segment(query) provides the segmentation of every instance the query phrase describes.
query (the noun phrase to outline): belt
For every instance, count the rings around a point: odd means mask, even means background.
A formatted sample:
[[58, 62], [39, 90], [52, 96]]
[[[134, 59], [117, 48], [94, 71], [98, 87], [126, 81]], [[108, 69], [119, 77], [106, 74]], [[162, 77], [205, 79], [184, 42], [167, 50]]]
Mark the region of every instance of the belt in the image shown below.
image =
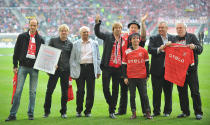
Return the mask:
[[87, 63], [83, 64], [79, 64], [82, 66], [90, 66], [94, 64], [92, 63]]

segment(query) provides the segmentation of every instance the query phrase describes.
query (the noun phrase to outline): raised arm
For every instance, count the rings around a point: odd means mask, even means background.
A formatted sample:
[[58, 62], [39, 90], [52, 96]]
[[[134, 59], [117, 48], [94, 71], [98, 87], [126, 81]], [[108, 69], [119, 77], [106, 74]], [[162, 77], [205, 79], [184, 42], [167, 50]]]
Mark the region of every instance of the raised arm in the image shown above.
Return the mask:
[[145, 22], [148, 16], [148, 13], [146, 13], [141, 19], [141, 37], [142, 41], [146, 41], [146, 29]]
[[100, 26], [102, 21], [100, 19], [100, 15], [96, 15], [95, 23], [96, 23], [94, 27], [94, 31], [96, 36], [99, 38], [104, 40], [106, 38], [104, 32], [103, 34], [100, 30]]

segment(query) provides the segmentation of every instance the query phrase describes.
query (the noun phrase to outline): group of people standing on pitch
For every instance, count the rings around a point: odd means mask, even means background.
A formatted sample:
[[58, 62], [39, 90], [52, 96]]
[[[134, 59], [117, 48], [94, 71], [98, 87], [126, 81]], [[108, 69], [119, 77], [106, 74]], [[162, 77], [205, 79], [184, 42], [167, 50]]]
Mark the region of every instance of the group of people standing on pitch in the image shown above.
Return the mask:
[[[123, 115], [127, 113], [128, 89], [130, 93], [130, 106], [132, 114], [130, 118], [133, 119], [137, 118], [136, 111], [136, 104], [135, 100], [137, 87], [140, 97], [143, 116], [148, 119], [161, 115], [161, 94], [163, 89], [165, 100], [165, 104], [162, 116], [169, 117], [172, 111], [172, 95], [173, 83], [165, 79], [165, 48], [169, 47], [174, 43], [186, 45], [193, 51], [194, 60], [194, 64], [187, 67], [186, 77], [184, 85], [183, 87], [177, 86], [179, 94], [180, 105], [182, 113], [176, 117], [180, 118], [190, 116], [188, 92], [188, 86], [190, 87], [194, 111], [197, 120], [202, 119], [203, 113], [201, 107], [201, 100], [199, 90], [199, 85], [197, 69], [198, 69], [198, 55], [201, 54], [203, 49], [195, 35], [187, 32], [187, 25], [181, 22], [176, 24], [177, 35], [173, 36], [167, 33], [168, 28], [167, 23], [163, 21], [158, 23], [158, 34], [150, 37], [149, 42], [148, 51], [144, 48], [146, 40], [146, 30], [145, 22], [148, 16], [148, 13], [141, 18], [141, 25], [135, 20], [128, 24], [129, 33], [122, 33], [123, 26], [119, 21], [112, 24], [112, 32], [102, 32], [100, 28], [102, 21], [99, 15], [96, 15], [94, 30], [96, 36], [103, 40], [103, 49], [102, 58], [100, 58], [99, 47], [98, 42], [89, 38], [90, 28], [86, 26], [82, 26], [79, 30], [81, 39], [73, 42], [68, 39], [70, 28], [65, 24], [59, 25], [59, 36], [50, 40], [49, 45], [62, 50], [60, 58], [57, 65], [55, 74], [49, 74], [49, 78], [46, 93], [44, 105], [44, 113], [43, 117], [46, 118], [50, 116], [50, 114], [52, 95], [58, 80], [60, 77], [61, 91], [61, 107], [60, 112], [62, 118], [67, 118], [67, 97], [69, 81], [69, 75], [76, 81], [77, 88], [76, 95], [76, 117], [83, 117], [82, 111], [83, 112], [85, 117], [91, 117], [91, 111], [94, 103], [95, 87], [95, 80], [101, 76], [101, 70], [102, 72], [102, 86], [105, 99], [108, 105], [109, 117], [115, 119], [117, 115]], [[32, 68], [34, 64], [41, 45], [44, 41], [37, 31], [38, 25], [38, 21], [36, 18], [32, 18], [29, 22], [29, 30], [19, 35], [14, 49], [13, 62], [13, 71], [18, 74], [18, 83], [9, 117], [4, 121], [9, 121], [16, 120], [16, 114], [19, 108], [21, 95], [27, 74], [30, 74], [29, 96], [28, 117], [29, 121], [34, 119], [34, 110], [36, 93], [36, 89], [38, 82], [38, 70]], [[147, 93], [147, 81], [151, 73], [151, 77], [153, 94], [153, 115], [151, 114], [151, 110]], [[120, 87], [120, 99], [118, 111], [115, 113], [119, 91], [119, 85]], [[83, 111], [83, 106], [85, 91], [86, 93], [86, 99], [85, 110]], [[149, 57], [148, 53], [151, 54], [151, 64], [149, 64]], [[112, 85], [110, 82], [112, 79]]]

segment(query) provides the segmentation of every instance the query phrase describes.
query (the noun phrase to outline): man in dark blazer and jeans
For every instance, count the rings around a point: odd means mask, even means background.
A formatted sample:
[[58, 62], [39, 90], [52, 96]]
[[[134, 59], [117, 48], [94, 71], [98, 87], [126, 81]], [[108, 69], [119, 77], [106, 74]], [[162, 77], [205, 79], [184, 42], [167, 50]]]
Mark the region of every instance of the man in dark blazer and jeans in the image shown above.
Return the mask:
[[44, 44], [44, 40], [39, 34], [37, 30], [38, 28], [38, 21], [36, 18], [32, 18], [29, 22], [29, 29], [27, 32], [21, 33], [18, 37], [14, 48], [13, 63], [13, 72], [18, 74], [18, 78], [16, 91], [13, 98], [13, 103], [11, 108], [9, 117], [4, 121], [9, 121], [16, 120], [16, 115], [18, 111], [21, 100], [21, 98], [22, 92], [27, 75], [30, 75], [29, 90], [29, 98], [28, 115], [28, 119], [30, 120], [34, 120], [34, 113], [36, 94], [36, 90], [38, 83], [38, 70], [34, 69], [33, 67], [35, 63], [41, 44]]
[[165, 117], [168, 117], [172, 111], [172, 92], [173, 84], [168, 81], [164, 79], [164, 74], [165, 68], [164, 64], [165, 58], [165, 54], [164, 50], [163, 50], [168, 43], [173, 40], [173, 36], [167, 33], [168, 27], [166, 22], [160, 22], [158, 25], [158, 32], [160, 33], [155, 36], [150, 37], [150, 40], [148, 48], [148, 52], [152, 55], [151, 60], [151, 68], [150, 73], [151, 71], [151, 76], [153, 92], [153, 116], [157, 116], [160, 115], [161, 109], [160, 111], [161, 101], [161, 96], [162, 90], [163, 90], [165, 98], [165, 103], [164, 110], [163, 112]]

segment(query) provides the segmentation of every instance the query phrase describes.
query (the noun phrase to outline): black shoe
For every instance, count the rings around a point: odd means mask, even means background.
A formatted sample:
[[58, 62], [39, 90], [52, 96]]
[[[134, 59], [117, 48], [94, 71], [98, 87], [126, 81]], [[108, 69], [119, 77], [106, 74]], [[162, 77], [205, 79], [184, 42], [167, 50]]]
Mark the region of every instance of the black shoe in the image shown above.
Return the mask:
[[154, 117], [156, 117], [160, 115], [160, 113], [155, 113], [151, 116]]
[[10, 121], [16, 120], [16, 116], [12, 116], [10, 115], [5, 121], [5, 122]]
[[34, 120], [34, 119], [33, 115], [29, 115], [28, 118], [28, 120]]
[[109, 117], [113, 119], [116, 119], [116, 117], [114, 113], [110, 113]]
[[115, 115], [125, 115], [127, 113], [125, 112], [119, 112], [115, 113]]
[[202, 119], [202, 115], [201, 114], [197, 114], [196, 117], [197, 120], [201, 120]]
[[76, 117], [82, 117], [82, 114], [77, 112], [76, 115]]
[[177, 118], [181, 118], [188, 117], [190, 115], [188, 114], [183, 113], [179, 115], [178, 114]]

